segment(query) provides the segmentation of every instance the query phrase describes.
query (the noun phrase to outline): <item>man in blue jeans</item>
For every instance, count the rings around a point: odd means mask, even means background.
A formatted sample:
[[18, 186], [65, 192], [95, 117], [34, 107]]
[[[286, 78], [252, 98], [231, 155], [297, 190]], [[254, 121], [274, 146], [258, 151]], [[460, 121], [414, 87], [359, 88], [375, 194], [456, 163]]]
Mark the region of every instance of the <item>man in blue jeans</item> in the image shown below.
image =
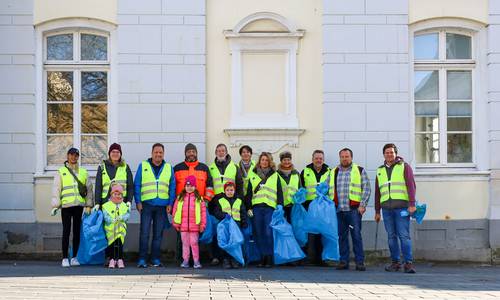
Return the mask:
[[[403, 158], [397, 155], [397, 147], [393, 144], [386, 144], [383, 148], [384, 164], [377, 169], [377, 174], [375, 186], [375, 211], [376, 209], [375, 221], [379, 222], [381, 218], [380, 211], [381, 207], [384, 221], [384, 226], [388, 235], [388, 241], [392, 263], [386, 266], [385, 270], [389, 272], [396, 272], [401, 269], [400, 256], [402, 251], [404, 264], [403, 268], [405, 273], [416, 273], [413, 263], [412, 246], [410, 235], [410, 215], [416, 212], [415, 202], [416, 186], [412, 169], [408, 164], [404, 162]], [[409, 215], [401, 216], [401, 212], [407, 210]]]
[[157, 143], [152, 146], [152, 151], [151, 158], [142, 162], [138, 167], [134, 181], [135, 191], [134, 195], [137, 209], [140, 214], [140, 233], [139, 256], [138, 267], [143, 268], [147, 267], [147, 261], [151, 223], [153, 228], [153, 235], [151, 249], [151, 265], [155, 267], [161, 267], [160, 254], [160, 248], [163, 234], [163, 230], [167, 221], [167, 214], [171, 213], [172, 204], [175, 199], [175, 192], [176, 184], [172, 166], [164, 161], [164, 145]]
[[363, 243], [361, 233], [362, 215], [365, 213], [371, 192], [370, 183], [365, 169], [353, 162], [353, 151], [347, 147], [339, 151], [340, 164], [330, 172], [329, 181], [329, 196], [334, 200], [337, 210], [340, 258], [337, 270], [348, 270], [350, 253], [348, 236], [350, 231], [355, 258], [356, 271], [365, 271]]

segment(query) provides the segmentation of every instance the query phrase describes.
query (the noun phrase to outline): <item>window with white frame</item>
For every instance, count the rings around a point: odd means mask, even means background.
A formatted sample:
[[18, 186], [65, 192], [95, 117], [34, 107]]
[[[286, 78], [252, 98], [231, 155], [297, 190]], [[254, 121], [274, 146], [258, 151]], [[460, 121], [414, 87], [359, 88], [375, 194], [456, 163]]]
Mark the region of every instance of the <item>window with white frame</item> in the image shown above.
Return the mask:
[[64, 162], [67, 149], [73, 146], [80, 149], [81, 165], [96, 165], [105, 157], [108, 141], [108, 88], [109, 66], [109, 35], [103, 32], [86, 30], [68, 30], [47, 33], [44, 37], [43, 72], [44, 100], [44, 113], [46, 162], [47, 166], [56, 166]]
[[414, 34], [414, 77], [415, 149], [416, 163], [423, 165], [465, 165], [473, 163], [473, 118], [474, 86], [473, 82], [475, 67], [473, 40], [471, 33], [466, 31], [442, 29], [441, 30], [423, 31]]

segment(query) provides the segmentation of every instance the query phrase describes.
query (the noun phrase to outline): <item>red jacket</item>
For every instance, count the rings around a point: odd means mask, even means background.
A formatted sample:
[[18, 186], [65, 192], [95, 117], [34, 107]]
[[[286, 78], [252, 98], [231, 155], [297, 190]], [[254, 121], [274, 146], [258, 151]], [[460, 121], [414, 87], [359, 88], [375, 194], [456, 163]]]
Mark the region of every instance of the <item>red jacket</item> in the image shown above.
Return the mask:
[[[177, 231], [186, 232], [203, 232], [206, 227], [206, 210], [205, 201], [201, 200], [200, 224], [196, 224], [195, 203], [195, 197], [194, 193], [190, 193], [185, 195], [184, 200], [182, 207], [182, 213], [181, 224], [173, 224]], [[176, 199], [173, 209], [173, 216], [175, 216], [178, 206], [178, 199]]]
[[207, 165], [203, 164], [198, 161], [192, 162], [187, 162], [185, 161], [178, 164], [174, 167], [174, 172], [176, 183], [176, 195], [179, 195], [184, 188], [186, 179], [188, 176], [192, 175], [196, 177], [196, 188], [202, 197], [209, 201], [212, 199], [214, 193], [213, 190], [213, 184], [211, 176]]

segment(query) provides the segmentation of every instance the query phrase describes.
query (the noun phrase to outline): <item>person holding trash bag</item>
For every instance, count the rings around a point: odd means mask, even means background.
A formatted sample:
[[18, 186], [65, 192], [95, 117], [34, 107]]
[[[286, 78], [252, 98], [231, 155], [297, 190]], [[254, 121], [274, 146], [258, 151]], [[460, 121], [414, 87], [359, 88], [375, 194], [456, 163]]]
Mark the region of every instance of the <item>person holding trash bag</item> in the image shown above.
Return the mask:
[[[330, 173], [330, 169], [328, 165], [324, 163], [324, 152], [321, 150], [314, 150], [312, 156], [312, 163], [306, 166], [304, 170], [300, 174], [302, 186], [306, 188], [307, 192], [306, 197], [306, 201], [303, 205], [307, 211], [311, 202], [316, 196], [316, 187], [321, 183], [326, 181]], [[321, 254], [323, 250], [321, 236], [316, 234], [308, 234], [308, 245], [305, 246], [308, 250], [309, 263], [319, 265], [323, 265]], [[324, 262], [330, 266], [334, 266], [334, 262]]]
[[275, 165], [271, 154], [267, 152], [263, 152], [259, 155], [258, 164], [248, 173], [249, 181], [247, 191], [245, 198], [245, 205], [248, 210], [248, 216], [254, 218], [255, 231], [257, 243], [260, 252], [262, 256], [262, 261], [256, 266], [261, 267], [271, 267], [273, 263], [273, 233], [270, 224], [272, 219], [272, 215], [277, 205], [283, 205], [284, 201], [283, 185], [283, 181], [275, 169]]
[[[80, 265], [76, 257], [79, 250], [82, 214], [85, 206], [85, 213], [89, 214], [93, 205], [92, 186], [91, 182], [88, 178], [88, 171], [78, 165], [79, 154], [79, 150], [75, 148], [70, 148], [67, 152], [67, 159], [62, 167], [59, 168], [58, 173], [54, 177], [52, 203], [52, 208], [51, 215], [55, 216], [58, 210], [61, 209], [61, 215], [63, 228], [62, 241], [62, 252], [63, 258], [61, 264], [62, 267], [78, 266]], [[73, 224], [73, 256], [70, 263], [68, 258], [69, 240], [72, 222]]]
[[[413, 264], [412, 245], [410, 235], [410, 215], [416, 211], [415, 202], [416, 186], [412, 168], [401, 157], [396, 155], [398, 151], [395, 144], [390, 143], [383, 146], [384, 164], [377, 169], [377, 175], [375, 185], [375, 221], [379, 222], [381, 218], [380, 209], [382, 210], [384, 221], [384, 226], [388, 235], [388, 242], [392, 263], [386, 266], [385, 270], [389, 272], [396, 272], [401, 269], [400, 258], [400, 254], [402, 251], [404, 264], [403, 268], [405, 273], [417, 273]], [[400, 215], [402, 211], [408, 211], [409, 215], [404, 216]], [[398, 238], [401, 245], [401, 250], [398, 242]]]
[[174, 203], [173, 212], [173, 226], [180, 233], [182, 241], [182, 255], [183, 261], [180, 266], [182, 268], [189, 268], [190, 250], [193, 256], [194, 268], [199, 269], [203, 267], [200, 263], [198, 238], [200, 233], [204, 231], [206, 226], [206, 208], [205, 203], [197, 189], [196, 176], [189, 175], [185, 180], [185, 188], [179, 195]]
[[279, 157], [280, 159], [280, 163], [278, 166], [278, 173], [286, 184], [286, 189], [284, 203], [284, 210], [286, 219], [290, 224], [291, 220], [291, 214], [293, 202], [293, 197], [298, 190], [302, 187], [300, 178], [300, 174], [294, 167], [292, 160], [292, 155], [289, 151], [285, 151], [280, 153]]
[[337, 212], [340, 258], [337, 270], [349, 270], [349, 256], [350, 252], [349, 245], [349, 231], [351, 236], [355, 258], [356, 268], [357, 271], [365, 271], [363, 243], [361, 233], [362, 217], [365, 212], [371, 192], [370, 183], [365, 169], [353, 162], [353, 151], [347, 147], [339, 151], [340, 164], [330, 172], [329, 181], [329, 197], [335, 201]]
[[[240, 198], [236, 196], [236, 188], [235, 184], [231, 181], [227, 181], [224, 185], [224, 193], [222, 194], [216, 195], [212, 201], [217, 204], [214, 209], [214, 215], [218, 220], [222, 220], [228, 215], [237, 223], [240, 228], [247, 228], [247, 220], [246, 215], [247, 211], [243, 202]], [[223, 268], [225, 269], [236, 268], [240, 267], [239, 263], [226, 252], [224, 250], [223, 257]]]
[[137, 170], [134, 181], [135, 186], [134, 190], [135, 192], [134, 196], [137, 209], [140, 214], [140, 225], [139, 258], [137, 266], [143, 269], [147, 267], [147, 259], [151, 226], [153, 227], [153, 236], [151, 244], [151, 265], [154, 267], [161, 267], [160, 254], [160, 247], [166, 222], [168, 222], [167, 215], [171, 213], [171, 209], [175, 198], [175, 190], [176, 186], [173, 168], [170, 164], [165, 162], [164, 157], [164, 145], [160, 143], [155, 143], [152, 147], [151, 158], [140, 163]]
[[130, 214], [130, 202], [126, 203], [123, 200], [123, 187], [118, 183], [112, 183], [109, 201], [103, 204], [102, 209], [104, 216], [104, 227], [108, 244], [107, 252], [109, 253], [110, 257], [108, 268], [113, 268], [117, 267], [121, 269], [125, 267], [123, 259], [123, 249], [127, 228], [127, 224]]

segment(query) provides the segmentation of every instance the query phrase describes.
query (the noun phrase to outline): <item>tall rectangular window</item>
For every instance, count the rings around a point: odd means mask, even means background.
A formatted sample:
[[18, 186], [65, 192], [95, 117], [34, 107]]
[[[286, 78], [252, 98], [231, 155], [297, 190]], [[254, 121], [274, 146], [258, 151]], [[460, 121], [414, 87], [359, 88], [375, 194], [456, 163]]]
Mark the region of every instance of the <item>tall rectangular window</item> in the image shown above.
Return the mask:
[[108, 141], [108, 100], [109, 54], [108, 36], [101, 33], [73, 30], [45, 35], [44, 52], [44, 87], [46, 136], [45, 141], [47, 166], [58, 166], [66, 160], [66, 150], [73, 146], [80, 149], [81, 157], [81, 163], [85, 165], [96, 165], [105, 157]]

